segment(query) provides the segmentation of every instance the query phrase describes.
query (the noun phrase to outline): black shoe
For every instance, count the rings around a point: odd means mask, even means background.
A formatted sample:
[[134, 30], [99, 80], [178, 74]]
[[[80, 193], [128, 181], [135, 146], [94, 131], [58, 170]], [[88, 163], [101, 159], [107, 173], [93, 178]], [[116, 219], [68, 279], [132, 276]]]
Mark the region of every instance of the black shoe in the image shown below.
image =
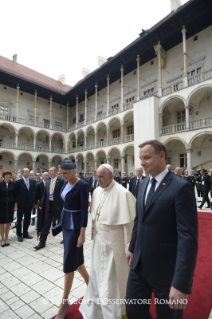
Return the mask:
[[23, 242], [23, 240], [22, 236], [18, 236], [18, 240], [19, 242]]
[[64, 243], [63, 240], [59, 243], [62, 244]]
[[45, 247], [45, 244], [41, 243], [38, 244], [38, 245], [34, 247], [37, 251], [38, 250], [41, 249]]
[[34, 226], [35, 224], [35, 220], [33, 219], [32, 218], [31, 226]]
[[205, 207], [208, 208], [212, 208], [209, 206]]
[[202, 209], [202, 206], [197, 207], [200, 209]]
[[24, 235], [23, 238], [28, 239], [32, 239], [33, 237], [28, 234], [26, 235]]

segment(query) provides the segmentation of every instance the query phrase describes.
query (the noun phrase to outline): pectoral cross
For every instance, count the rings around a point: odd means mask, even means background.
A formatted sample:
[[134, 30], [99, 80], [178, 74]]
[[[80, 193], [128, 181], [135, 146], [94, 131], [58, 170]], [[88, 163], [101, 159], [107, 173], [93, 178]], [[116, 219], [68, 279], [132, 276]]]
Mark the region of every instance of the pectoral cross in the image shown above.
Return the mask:
[[99, 212], [97, 214], [97, 222], [99, 219], [100, 213], [100, 209]]

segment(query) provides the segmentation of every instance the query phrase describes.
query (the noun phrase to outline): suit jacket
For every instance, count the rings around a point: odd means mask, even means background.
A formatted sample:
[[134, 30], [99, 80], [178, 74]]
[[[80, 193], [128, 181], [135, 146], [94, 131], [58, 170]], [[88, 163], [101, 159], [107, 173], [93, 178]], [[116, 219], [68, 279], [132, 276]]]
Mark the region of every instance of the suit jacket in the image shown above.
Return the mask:
[[[88, 211], [89, 190], [87, 182], [80, 179], [66, 195], [65, 197], [65, 201], [63, 203], [63, 211], [61, 217], [60, 224], [63, 228], [68, 229], [70, 229], [70, 226], [71, 214], [73, 218], [74, 229], [75, 231], [79, 231], [81, 227], [87, 227]], [[68, 182], [65, 182], [61, 190], [61, 194], [65, 187], [67, 183]]]
[[[209, 192], [211, 188], [210, 177], [209, 175], [204, 175], [204, 176], [200, 176], [200, 178], [199, 178], [201, 182], [201, 192]], [[204, 184], [202, 183], [203, 181], [204, 183]], [[201, 178], [203, 177], [203, 179]]]
[[128, 181], [128, 177], [126, 176], [124, 177], [122, 177], [121, 182], [122, 182], [122, 186], [126, 188], [127, 188]]
[[[58, 177], [57, 178], [53, 193], [53, 200], [52, 211], [55, 215], [56, 219], [59, 219], [63, 206], [63, 204], [60, 196], [61, 190], [65, 182], [62, 178]], [[42, 197], [40, 207], [42, 207], [42, 209], [45, 205], [45, 211], [47, 214], [50, 210], [49, 197], [49, 192], [50, 184], [51, 180], [48, 180], [46, 186], [45, 190]]]
[[138, 262], [141, 259], [142, 268], [146, 277], [148, 282], [172, 286], [181, 291], [187, 294], [191, 293], [191, 288], [197, 253], [197, 209], [193, 187], [189, 183], [169, 172], [168, 172], [153, 195], [146, 209], [144, 203], [146, 190], [149, 182], [149, 177], [143, 180], [139, 185], [136, 207], [136, 216], [130, 244], [129, 251], [133, 253], [132, 268], [134, 270]]
[[17, 187], [16, 183], [11, 181], [8, 183], [8, 187], [7, 187], [5, 182], [4, 181], [0, 183], [0, 201], [1, 203], [12, 202], [17, 202]]
[[92, 192], [96, 187], [97, 181], [97, 177], [94, 182], [94, 188], [93, 185], [93, 181], [94, 177], [92, 176], [89, 180], [88, 184], [89, 186], [89, 192]]
[[17, 186], [17, 198], [18, 208], [33, 207], [34, 204], [35, 192], [37, 184], [36, 184], [35, 180], [29, 179], [29, 191], [27, 188], [23, 177], [15, 182]]
[[[137, 176], [135, 176], [131, 178], [130, 181], [129, 186], [129, 190], [134, 196], [136, 195], [135, 192], [136, 190]], [[142, 181], [145, 177], [146, 179], [146, 176], [142, 176], [141, 179]], [[141, 181], [140, 182], [141, 184]]]
[[39, 200], [41, 204], [41, 200], [45, 190], [44, 182], [42, 181], [38, 183], [36, 188], [35, 195], [35, 203], [36, 205], [38, 200]]

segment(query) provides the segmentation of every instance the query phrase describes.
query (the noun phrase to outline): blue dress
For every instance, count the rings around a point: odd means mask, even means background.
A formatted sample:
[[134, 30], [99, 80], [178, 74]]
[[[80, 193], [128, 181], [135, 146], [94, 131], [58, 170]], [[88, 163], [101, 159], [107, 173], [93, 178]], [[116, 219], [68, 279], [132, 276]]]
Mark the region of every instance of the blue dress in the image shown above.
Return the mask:
[[80, 179], [76, 184], [72, 185], [68, 185], [65, 183], [61, 190], [61, 198], [63, 202], [63, 209], [61, 215], [60, 224], [62, 228], [63, 232], [64, 250], [64, 256], [63, 269], [64, 273], [76, 271], [78, 267], [84, 264], [83, 245], [79, 249], [77, 246], [77, 241], [80, 234], [81, 227], [87, 227], [88, 211], [88, 202], [89, 198], [88, 183]]

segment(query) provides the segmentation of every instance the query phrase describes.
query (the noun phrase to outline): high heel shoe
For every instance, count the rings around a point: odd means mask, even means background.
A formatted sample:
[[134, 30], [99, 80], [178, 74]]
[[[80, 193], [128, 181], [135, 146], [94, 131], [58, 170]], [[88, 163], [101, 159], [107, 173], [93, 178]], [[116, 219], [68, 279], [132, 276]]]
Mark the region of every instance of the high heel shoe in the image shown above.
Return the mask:
[[66, 314], [67, 314], [69, 306], [71, 305], [68, 303], [66, 309], [64, 317], [62, 318], [55, 317], [55, 319], [65, 319]]

